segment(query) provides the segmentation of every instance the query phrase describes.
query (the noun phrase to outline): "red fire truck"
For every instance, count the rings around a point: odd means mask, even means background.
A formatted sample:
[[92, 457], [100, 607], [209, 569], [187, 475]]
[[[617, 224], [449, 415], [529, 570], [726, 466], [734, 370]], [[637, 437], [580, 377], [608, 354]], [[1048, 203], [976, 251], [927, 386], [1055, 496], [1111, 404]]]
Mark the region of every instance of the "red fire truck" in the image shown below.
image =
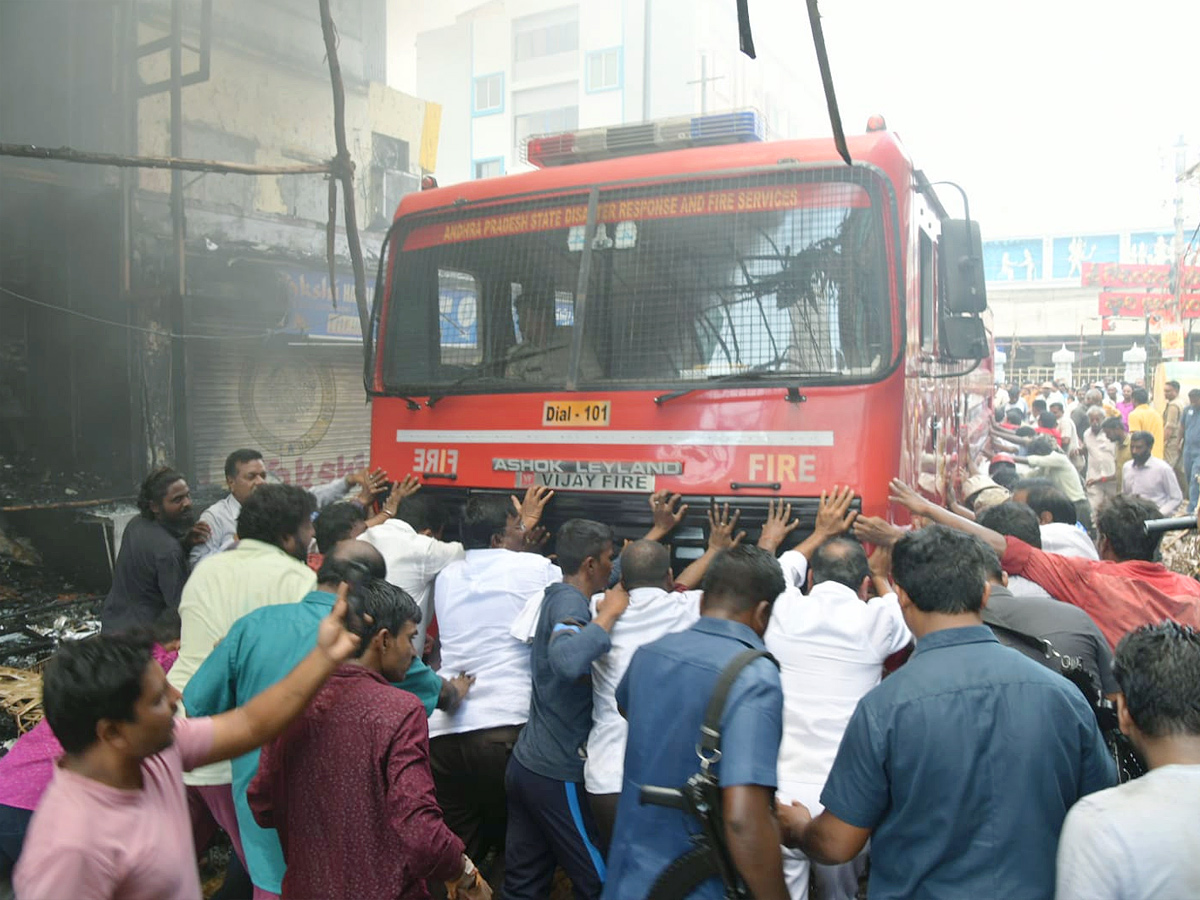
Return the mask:
[[[838, 157], [832, 140], [765, 142], [756, 113], [736, 112], [535, 137], [524, 151], [536, 171], [421, 191], [403, 198], [386, 242], [376, 287], [367, 387], [373, 401], [371, 461], [396, 474], [414, 471], [427, 487], [458, 498], [475, 491], [515, 492], [538, 483], [557, 491], [552, 521], [585, 514], [613, 524], [621, 536], [637, 536], [650, 520], [645, 494], [661, 488], [682, 494], [699, 517], [712, 498], [741, 507], [751, 527], [772, 498], [788, 498], [810, 526], [819, 492], [836, 484], [854, 486], [866, 513], [885, 513], [888, 480], [898, 475], [940, 497], [970, 450], [986, 439], [991, 376], [978, 226], [947, 215], [933, 187], [878, 118], [849, 144], [851, 166]], [[677, 547], [700, 543], [694, 519], [676, 533]]]

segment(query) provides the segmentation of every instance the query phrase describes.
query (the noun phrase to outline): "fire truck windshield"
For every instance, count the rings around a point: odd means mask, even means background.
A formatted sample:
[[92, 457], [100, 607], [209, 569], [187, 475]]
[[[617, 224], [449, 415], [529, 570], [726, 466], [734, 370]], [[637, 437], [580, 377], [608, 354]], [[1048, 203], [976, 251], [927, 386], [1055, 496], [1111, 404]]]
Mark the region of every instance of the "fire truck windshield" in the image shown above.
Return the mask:
[[883, 374], [891, 365], [894, 278], [889, 277], [885, 247], [885, 199], [871, 176], [849, 168], [838, 173], [826, 170], [599, 191], [594, 230], [588, 231], [588, 194], [577, 193], [413, 217], [399, 232], [381, 351], [384, 390], [420, 394], [500, 392], [565, 388], [574, 361], [577, 387], [635, 388], [695, 387], [708, 380], [802, 383], [865, 381]]

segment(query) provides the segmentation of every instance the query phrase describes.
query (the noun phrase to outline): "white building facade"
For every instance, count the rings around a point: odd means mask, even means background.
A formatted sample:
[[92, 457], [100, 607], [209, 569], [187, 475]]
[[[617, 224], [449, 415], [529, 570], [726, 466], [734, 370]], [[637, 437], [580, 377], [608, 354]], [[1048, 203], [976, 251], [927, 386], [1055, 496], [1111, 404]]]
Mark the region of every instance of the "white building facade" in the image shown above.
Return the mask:
[[[764, 55], [753, 61], [738, 52], [736, 6], [728, 0], [595, 0], [573, 3], [553, 0], [495, 0], [489, 3], [449, 2], [435, 11], [412, 8], [404, 21], [416, 27], [413, 91], [443, 106], [438, 178], [444, 184], [524, 170], [522, 142], [531, 135], [638, 122], [651, 119], [752, 107], [764, 115], [769, 138], [799, 137], [803, 125], [812, 134], [828, 130], [818, 76], [799, 79], [787, 61]], [[797, 37], [809, 42], [807, 19], [799, 19]], [[407, 3], [397, 0], [389, 16], [403, 15]]]

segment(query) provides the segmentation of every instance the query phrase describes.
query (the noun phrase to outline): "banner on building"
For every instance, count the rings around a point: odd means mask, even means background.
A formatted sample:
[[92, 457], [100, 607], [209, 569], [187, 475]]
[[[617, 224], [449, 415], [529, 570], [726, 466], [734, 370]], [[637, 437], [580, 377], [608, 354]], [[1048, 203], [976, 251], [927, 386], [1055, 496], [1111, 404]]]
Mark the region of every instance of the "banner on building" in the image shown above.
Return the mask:
[[[1169, 294], [1172, 268], [1168, 265], [1130, 265], [1115, 263], [1084, 263], [1082, 267], [1081, 287], [1099, 287], [1109, 290], [1125, 288], [1154, 288]], [[1200, 293], [1200, 267], [1183, 267], [1180, 272], [1181, 290], [1185, 293]]]
[[[1136, 318], [1174, 316], [1174, 298], [1170, 294], [1110, 291], [1099, 294], [1098, 312], [1101, 317]], [[1180, 301], [1179, 319], [1200, 319], [1200, 294], [1184, 294]]]

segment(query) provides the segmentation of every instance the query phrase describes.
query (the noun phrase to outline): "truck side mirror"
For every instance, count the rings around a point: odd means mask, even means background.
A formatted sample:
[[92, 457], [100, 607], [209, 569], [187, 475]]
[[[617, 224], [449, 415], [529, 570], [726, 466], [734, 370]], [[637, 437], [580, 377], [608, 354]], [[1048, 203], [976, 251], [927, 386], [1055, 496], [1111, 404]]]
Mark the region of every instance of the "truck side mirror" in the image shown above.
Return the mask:
[[948, 220], [941, 221], [941, 234], [938, 245], [939, 278], [943, 292], [944, 312], [951, 314], [977, 314], [986, 310], [986, 299], [981, 238], [978, 223], [973, 220]]
[[983, 320], [975, 316], [948, 316], [942, 318], [939, 334], [941, 355], [945, 358], [959, 360], [981, 360], [989, 355], [987, 335]]

